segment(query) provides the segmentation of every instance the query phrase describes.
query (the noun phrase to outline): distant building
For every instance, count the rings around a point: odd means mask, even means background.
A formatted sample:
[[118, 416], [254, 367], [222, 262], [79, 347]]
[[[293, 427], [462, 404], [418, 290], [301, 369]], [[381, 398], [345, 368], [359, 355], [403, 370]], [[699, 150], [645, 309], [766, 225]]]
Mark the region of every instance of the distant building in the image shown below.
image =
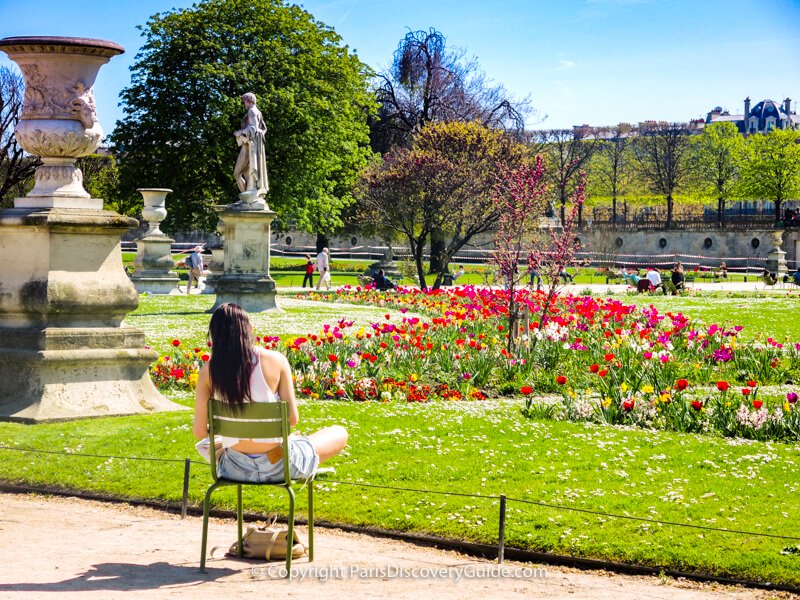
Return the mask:
[[800, 127], [800, 117], [791, 108], [791, 99], [787, 97], [781, 105], [772, 100], [764, 99], [751, 108], [751, 101], [748, 96], [744, 101], [744, 114], [732, 114], [718, 106], [709, 112], [705, 120], [706, 125], [721, 122], [730, 122], [736, 125], [740, 133], [746, 135], [754, 133], [765, 133], [773, 129], [784, 129], [796, 127]]

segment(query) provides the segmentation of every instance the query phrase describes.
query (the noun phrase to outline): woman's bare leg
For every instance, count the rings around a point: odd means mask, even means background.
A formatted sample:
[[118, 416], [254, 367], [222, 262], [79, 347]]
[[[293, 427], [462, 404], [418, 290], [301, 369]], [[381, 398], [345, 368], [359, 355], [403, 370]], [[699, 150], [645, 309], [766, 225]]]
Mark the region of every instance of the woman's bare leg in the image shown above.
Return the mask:
[[336, 425], [322, 429], [309, 436], [309, 438], [317, 454], [320, 458], [321, 463], [340, 453], [347, 443], [348, 435], [347, 431], [344, 427]]

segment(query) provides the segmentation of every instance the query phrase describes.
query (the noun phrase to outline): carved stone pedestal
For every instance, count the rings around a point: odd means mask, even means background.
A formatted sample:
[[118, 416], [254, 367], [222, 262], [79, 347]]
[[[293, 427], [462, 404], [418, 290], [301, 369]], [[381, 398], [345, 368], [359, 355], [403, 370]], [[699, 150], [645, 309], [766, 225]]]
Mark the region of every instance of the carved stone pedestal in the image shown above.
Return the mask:
[[120, 233], [136, 225], [136, 221], [109, 211], [28, 208], [0, 210], [0, 263], [2, 270], [2, 289], [0, 295], [0, 420], [37, 421], [177, 409], [158, 393], [150, 379], [148, 367], [157, 357], [156, 353], [146, 349], [143, 331], [123, 325], [124, 316], [138, 306], [138, 295], [121, 265]]
[[117, 44], [102, 40], [56, 37], [21, 37], [0, 39], [0, 48], [20, 67], [26, 83], [23, 111], [14, 135], [25, 151], [41, 156], [43, 165], [37, 169], [35, 186], [27, 196], [15, 199], [13, 209], [0, 210], [0, 419], [35, 421], [136, 413], [180, 408], [160, 396], [149, 377], [149, 366], [158, 356], [145, 348], [144, 332], [123, 324], [124, 317], [138, 306], [138, 294], [122, 267], [120, 234], [138, 225], [136, 220], [102, 209], [103, 200], [91, 198], [82, 185], [82, 174], [74, 159], [94, 152], [104, 134], [96, 117], [92, 87], [99, 68], [124, 50]]
[[786, 252], [782, 250], [783, 230], [777, 229], [772, 232], [773, 242], [773, 248], [768, 254], [766, 262], [766, 268], [771, 272], [779, 275], [783, 275], [787, 273], [787, 266], [785, 258]]
[[173, 190], [163, 188], [142, 188], [138, 190], [144, 197], [144, 207], [141, 215], [148, 221], [148, 230], [143, 237], [137, 240], [137, 255], [134, 262], [135, 272], [131, 279], [139, 293], [162, 294], [180, 293], [178, 286], [180, 280], [176, 272], [171, 270], [174, 266], [171, 251], [171, 245], [175, 241], [160, 231], [160, 223], [166, 216], [165, 201], [166, 195]]
[[216, 293], [217, 280], [224, 274], [224, 241], [222, 237], [224, 230], [224, 222], [220, 219], [217, 225], [217, 233], [216, 240], [208, 244], [207, 246], [211, 253], [212, 257], [208, 267], [209, 274], [207, 276], [205, 282], [205, 286], [200, 294], [212, 294]]
[[273, 310], [279, 310], [276, 304], [276, 286], [269, 273], [270, 257], [270, 226], [277, 214], [269, 209], [255, 210], [243, 209], [240, 203], [220, 208], [220, 217], [223, 222], [224, 252], [224, 272], [215, 280], [216, 294], [216, 302], [212, 311], [222, 304], [229, 302], [237, 303], [248, 312], [261, 312]]

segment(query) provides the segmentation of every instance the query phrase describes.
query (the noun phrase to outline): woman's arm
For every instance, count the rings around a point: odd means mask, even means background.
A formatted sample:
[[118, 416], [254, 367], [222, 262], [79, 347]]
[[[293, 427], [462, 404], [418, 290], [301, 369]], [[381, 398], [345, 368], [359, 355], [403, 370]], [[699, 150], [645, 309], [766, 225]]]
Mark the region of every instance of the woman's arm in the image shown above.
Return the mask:
[[299, 414], [296, 403], [293, 377], [290, 365], [286, 357], [279, 353], [278, 361], [280, 365], [280, 380], [278, 386], [278, 393], [281, 400], [286, 401], [288, 405], [289, 415], [288, 413], [289, 424], [293, 427], [299, 422]]
[[210, 380], [208, 372], [208, 362], [200, 370], [196, 387], [193, 433], [196, 439], [201, 439], [208, 436], [208, 400], [211, 396], [211, 389]]

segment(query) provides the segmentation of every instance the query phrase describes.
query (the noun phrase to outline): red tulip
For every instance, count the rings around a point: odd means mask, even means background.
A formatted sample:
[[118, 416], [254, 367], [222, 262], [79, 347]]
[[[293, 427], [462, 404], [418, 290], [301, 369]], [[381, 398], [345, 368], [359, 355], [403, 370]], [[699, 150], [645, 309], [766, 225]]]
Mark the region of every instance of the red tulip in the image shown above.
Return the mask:
[[751, 389], [749, 388], [743, 388], [741, 391], [744, 396], [746, 396], [750, 395], [751, 391]]
[[589, 368], [590, 372], [595, 373], [597, 373], [599, 370], [599, 365], [595, 363], [596, 364], [592, 364]]
[[758, 384], [757, 381], [753, 380], [748, 380], [747, 383], [748, 387], [753, 388], [757, 387]]
[[724, 392], [728, 390], [729, 386], [728, 382], [724, 381], [718, 381], [716, 385], [718, 390]]
[[598, 372], [598, 374], [600, 377], [604, 377], [608, 374], [608, 370], [607, 369], [603, 369]]
[[680, 391], [684, 390], [688, 387], [689, 383], [686, 379], [680, 379], [676, 381], [675, 388]]
[[520, 392], [525, 395], [529, 395], [533, 392], [533, 388], [531, 386], [525, 385], [520, 388]]
[[560, 385], [563, 385], [567, 383], [567, 377], [562, 375], [560, 375], [556, 378], [556, 382]]
[[692, 401], [691, 406], [695, 411], [700, 411], [703, 407], [703, 402], [697, 400], [693, 400], [695, 401]]
[[761, 409], [763, 405], [763, 401], [759, 400], [754, 400], [752, 404], [755, 409]]
[[173, 339], [171, 343], [174, 347], [179, 347], [181, 344], [181, 342], [177, 339]]

